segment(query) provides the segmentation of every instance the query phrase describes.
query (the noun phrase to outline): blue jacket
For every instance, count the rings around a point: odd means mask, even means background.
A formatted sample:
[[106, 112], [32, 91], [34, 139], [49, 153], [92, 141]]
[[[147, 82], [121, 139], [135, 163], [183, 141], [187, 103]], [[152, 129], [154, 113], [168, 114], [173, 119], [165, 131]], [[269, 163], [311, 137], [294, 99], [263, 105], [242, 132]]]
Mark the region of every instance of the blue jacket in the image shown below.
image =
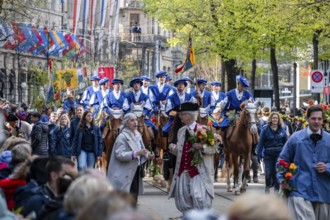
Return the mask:
[[285, 129], [281, 127], [275, 131], [267, 124], [261, 131], [261, 132], [257, 149], [257, 153], [260, 158], [264, 156], [262, 156], [262, 152], [264, 149], [264, 155], [265, 157], [270, 156], [278, 156], [287, 140], [287, 137]]
[[71, 133], [70, 135], [71, 139], [71, 143], [73, 143], [74, 136], [78, 126], [80, 119], [81, 118], [75, 117], [72, 121], [71, 119], [70, 126]]
[[[211, 102], [212, 94], [208, 91], [204, 90], [204, 92], [202, 100], [201, 107], [204, 108], [209, 107], [207, 106], [211, 105]], [[195, 90], [190, 93], [190, 94], [195, 97], [197, 97], [196, 92], [196, 90]]]
[[75, 110], [76, 104], [74, 100], [73, 99], [70, 103], [70, 100], [66, 99], [63, 104], [63, 108], [64, 110], [69, 112], [70, 110], [74, 112]]
[[[291, 192], [289, 196], [301, 197], [311, 202], [330, 203], [330, 153], [330, 134], [322, 130], [322, 139], [315, 144], [311, 139], [307, 131], [308, 127], [303, 130], [296, 132], [289, 138], [280, 154], [279, 158], [289, 163], [294, 163], [297, 167], [295, 175], [291, 178], [289, 184], [296, 190]], [[318, 173], [314, 165], [319, 162], [324, 162], [326, 165], [326, 171], [323, 173]], [[283, 171], [277, 170], [277, 178], [280, 183], [283, 179]]]
[[[101, 157], [102, 155], [102, 137], [101, 132], [99, 127], [95, 125], [93, 125], [94, 139], [94, 151], [95, 157]], [[77, 130], [76, 130], [72, 146], [73, 153], [72, 151], [72, 156], [79, 156], [81, 152], [83, 135], [84, 132], [83, 129], [77, 128]]]
[[109, 93], [108, 93], [104, 99], [103, 102], [103, 110], [108, 114], [110, 113], [108, 108], [117, 108], [122, 109], [124, 101], [126, 97], [126, 95], [125, 93], [121, 91], [120, 94], [119, 99], [116, 99], [115, 95], [114, 97], [114, 91], [113, 91]]
[[51, 157], [52, 156], [63, 156], [69, 158], [72, 156], [71, 136], [71, 129], [68, 127], [67, 126], [62, 129], [61, 130], [60, 126], [56, 126], [51, 135], [50, 148]]

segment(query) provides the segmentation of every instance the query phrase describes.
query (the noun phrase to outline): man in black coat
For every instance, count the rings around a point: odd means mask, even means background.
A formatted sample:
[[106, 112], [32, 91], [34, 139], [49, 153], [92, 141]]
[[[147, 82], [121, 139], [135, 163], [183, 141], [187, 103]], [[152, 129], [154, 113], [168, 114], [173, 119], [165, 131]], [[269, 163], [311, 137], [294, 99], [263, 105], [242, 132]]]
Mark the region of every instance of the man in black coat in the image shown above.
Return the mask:
[[48, 133], [49, 131], [48, 124], [43, 122], [40, 120], [41, 116], [41, 114], [37, 112], [35, 112], [31, 114], [31, 120], [34, 125], [31, 132], [31, 140], [32, 154], [34, 155], [45, 156], [49, 156], [49, 151], [48, 153], [49, 146]]

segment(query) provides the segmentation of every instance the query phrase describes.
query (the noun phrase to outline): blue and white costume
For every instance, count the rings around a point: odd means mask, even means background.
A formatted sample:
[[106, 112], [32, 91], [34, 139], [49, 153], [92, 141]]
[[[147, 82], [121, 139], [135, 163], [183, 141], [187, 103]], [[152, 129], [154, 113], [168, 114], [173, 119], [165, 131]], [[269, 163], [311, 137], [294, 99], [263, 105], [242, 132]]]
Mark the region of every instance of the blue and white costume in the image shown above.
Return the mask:
[[[89, 104], [91, 98], [93, 94], [99, 90], [100, 90], [100, 87], [98, 86], [96, 87], [90, 86], [86, 88], [84, 92], [82, 97], [81, 104], [82, 105], [86, 108]], [[99, 81], [101, 79], [97, 76], [93, 76], [91, 80], [91, 81], [95, 81], [95, 80]]]
[[[106, 111], [107, 114], [110, 114], [109, 108], [116, 108], [121, 109], [123, 108], [123, 104], [126, 97], [126, 94], [123, 92], [114, 90], [107, 94], [103, 101], [103, 110]], [[119, 83], [123, 84], [123, 80], [114, 78], [116, 79], [113, 79], [112, 84]]]
[[[175, 108], [181, 104], [187, 102], [196, 103], [197, 101], [192, 95], [185, 92], [184, 92], [181, 94], [180, 95], [178, 91], [177, 92], [169, 96], [167, 100], [166, 101], [165, 111], [167, 115]], [[165, 126], [163, 128], [163, 134], [166, 135], [167, 135], [170, 130], [171, 126], [171, 124], [174, 120], [174, 117], [169, 117], [169, 119]], [[186, 80], [180, 79], [174, 83], [175, 87], [178, 83], [185, 83], [185, 87], [187, 85], [185, 81]]]
[[[240, 106], [242, 102], [249, 101], [254, 102], [253, 96], [252, 95], [249, 91], [245, 90], [244, 89], [241, 93], [237, 88], [229, 91], [226, 95], [225, 99], [221, 102], [221, 106], [222, 110], [221, 115], [225, 117], [224, 118], [220, 125], [221, 128], [225, 128], [225, 127], [229, 126], [229, 122], [228, 117], [226, 113], [231, 110], [239, 111], [241, 110]], [[243, 86], [248, 88], [249, 84], [246, 78], [242, 76], [237, 77], [237, 81], [243, 85]]]
[[[161, 108], [162, 106], [161, 102], [166, 100], [167, 98], [168, 97], [173, 94], [173, 90], [172, 90], [171, 86], [168, 85], [164, 83], [165, 84], [162, 84], [158, 83], [154, 85], [149, 87], [150, 91], [149, 98], [153, 105], [155, 111], [158, 111], [160, 106]], [[159, 71], [156, 75], [157, 78], [161, 76], [166, 76], [167, 73], [164, 71]]]
[[[90, 100], [89, 105], [94, 108], [94, 112], [93, 114], [94, 118], [96, 118], [98, 114], [100, 109], [102, 109], [102, 105], [103, 101], [106, 96], [110, 91], [109, 89], [103, 90], [105, 89], [101, 89], [99, 90], [93, 94]], [[101, 86], [104, 85], [109, 82], [109, 79], [105, 77], [106, 78], [101, 79], [99, 83]]]

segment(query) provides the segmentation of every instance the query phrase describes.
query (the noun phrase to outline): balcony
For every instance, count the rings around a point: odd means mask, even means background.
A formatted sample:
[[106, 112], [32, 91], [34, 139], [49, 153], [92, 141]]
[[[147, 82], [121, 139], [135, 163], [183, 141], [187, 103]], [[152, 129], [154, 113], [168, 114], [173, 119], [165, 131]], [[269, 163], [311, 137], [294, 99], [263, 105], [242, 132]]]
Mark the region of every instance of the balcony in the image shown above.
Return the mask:
[[125, 4], [125, 8], [128, 9], [142, 9], [144, 7], [144, 3], [141, 1], [129, 1], [131, 2], [126, 2]]
[[165, 45], [167, 42], [167, 38], [163, 36], [159, 35], [151, 34], [140, 34], [127, 32], [125, 33], [123, 32], [118, 35], [120, 35], [121, 43], [130, 45], [133, 47], [154, 47], [157, 40], [159, 40], [161, 41], [161, 45]]

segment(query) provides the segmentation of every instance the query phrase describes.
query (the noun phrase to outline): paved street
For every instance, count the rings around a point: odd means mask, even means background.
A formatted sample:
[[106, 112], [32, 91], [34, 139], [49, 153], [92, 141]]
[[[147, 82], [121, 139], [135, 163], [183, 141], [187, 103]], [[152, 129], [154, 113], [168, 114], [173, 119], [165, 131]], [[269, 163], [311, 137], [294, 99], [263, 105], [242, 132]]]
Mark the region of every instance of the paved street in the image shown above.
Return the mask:
[[[138, 204], [138, 209], [153, 216], [155, 216], [159, 219], [166, 219], [177, 218], [182, 214], [176, 209], [174, 199], [168, 199], [168, 196], [164, 188], [158, 188], [152, 185], [152, 178], [144, 178], [144, 187], [145, 191], [144, 195], [140, 196]], [[234, 195], [234, 193], [226, 191], [226, 184], [222, 181], [214, 184], [215, 190], [215, 198], [212, 206], [215, 211], [220, 214], [224, 213], [226, 209], [230, 204], [234, 200], [239, 197]], [[249, 183], [248, 191], [257, 191], [264, 192], [264, 176], [259, 176], [260, 183]]]

